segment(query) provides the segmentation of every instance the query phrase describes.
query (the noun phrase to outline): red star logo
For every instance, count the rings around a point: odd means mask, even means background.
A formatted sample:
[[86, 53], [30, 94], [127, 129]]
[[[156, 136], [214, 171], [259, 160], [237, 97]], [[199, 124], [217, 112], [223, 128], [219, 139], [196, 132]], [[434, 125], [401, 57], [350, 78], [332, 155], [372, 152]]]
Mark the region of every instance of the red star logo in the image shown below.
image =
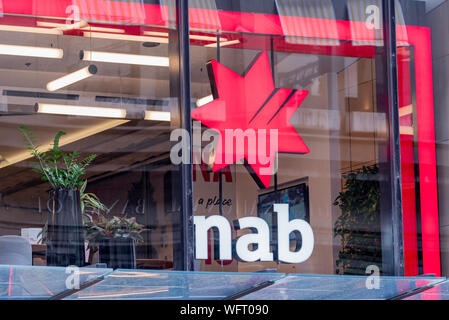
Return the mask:
[[[308, 153], [309, 149], [299, 135], [289, 120], [308, 94], [307, 90], [275, 89], [267, 53], [265, 51], [256, 58], [249, 71], [243, 77], [214, 60], [208, 63], [208, 69], [213, 93], [215, 100], [192, 111], [192, 117], [203, 124], [219, 133], [221, 143], [218, 143], [213, 167], [213, 171], [217, 171], [244, 158], [246, 167], [260, 187], [268, 187], [273, 173], [273, 169], [276, 152], [297, 153]], [[237, 132], [244, 133], [245, 139], [243, 143], [238, 141]]]

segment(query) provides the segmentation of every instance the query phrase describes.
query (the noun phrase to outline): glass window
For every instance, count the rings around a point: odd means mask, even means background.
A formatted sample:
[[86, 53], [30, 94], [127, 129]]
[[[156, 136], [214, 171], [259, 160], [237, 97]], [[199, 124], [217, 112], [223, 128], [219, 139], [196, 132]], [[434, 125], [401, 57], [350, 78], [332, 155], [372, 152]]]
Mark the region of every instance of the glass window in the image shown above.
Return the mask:
[[[192, 117], [196, 127], [201, 129], [202, 136], [194, 142], [194, 182], [196, 266], [197, 270], [232, 271], [272, 271], [290, 273], [342, 274], [366, 274], [376, 270], [384, 274], [394, 274], [391, 259], [396, 246], [390, 237], [393, 215], [391, 207], [392, 189], [389, 183], [391, 171], [389, 115], [387, 99], [386, 60], [382, 29], [382, 3], [378, 1], [288, 1], [207, 1], [207, 6], [201, 1], [190, 0], [192, 97], [195, 101]], [[210, 37], [209, 41], [195, 40], [198, 36]]]
[[[383, 275], [448, 274], [446, 198], [448, 132], [446, 124], [447, 25], [448, 1], [383, 0], [189, 0], [189, 69], [180, 62], [184, 51], [177, 26], [176, 0], [101, 1], [97, 7], [87, 0], [67, 2], [45, 0], [25, 1], [0, 1], [0, 134], [5, 138], [0, 141], [0, 240], [18, 242], [25, 240], [32, 253], [22, 260], [0, 255], [0, 264], [28, 264], [53, 266], [105, 264], [111, 268], [188, 269], [193, 256], [195, 271], [265, 272], [364, 275], [379, 271]], [[183, 83], [184, 76], [190, 76], [190, 83]], [[391, 30], [393, 39], [383, 39]]]
[[405, 275], [426, 274], [448, 275], [447, 228], [447, 143], [448, 135], [446, 121], [448, 114], [446, 91], [448, 71], [447, 66], [448, 45], [447, 32], [447, 14], [449, 14], [449, 2], [444, 0], [428, 1], [401, 1], [400, 3], [404, 16], [397, 29], [397, 45], [399, 118], [401, 129], [402, 194], [403, 202], [404, 254]]
[[[81, 0], [67, 6], [51, 1], [35, 1], [23, 6], [3, 2], [4, 13], [0, 19], [0, 133], [3, 138], [0, 143], [0, 175], [1, 179], [0, 236], [23, 236], [32, 244], [32, 265], [90, 265], [101, 262], [109, 267], [159, 269], [181, 268], [180, 231], [179, 192], [175, 191], [179, 183], [179, 167], [169, 160], [171, 128], [176, 128], [178, 109], [178, 74], [172, 75], [169, 70], [178, 56], [168, 53], [177, 51], [176, 26], [168, 17], [167, 6], [154, 8], [150, 17], [143, 1], [109, 2], [107, 7], [92, 7], [90, 1]], [[13, 258], [7, 264], [17, 264]]]

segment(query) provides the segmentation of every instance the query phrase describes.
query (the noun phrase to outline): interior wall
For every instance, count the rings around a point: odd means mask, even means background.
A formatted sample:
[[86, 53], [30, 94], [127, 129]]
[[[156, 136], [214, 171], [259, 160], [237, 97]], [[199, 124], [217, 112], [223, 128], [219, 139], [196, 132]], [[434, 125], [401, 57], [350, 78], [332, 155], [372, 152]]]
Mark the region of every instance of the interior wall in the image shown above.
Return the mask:
[[378, 162], [379, 158], [376, 140], [376, 107], [374, 60], [370, 59], [361, 59], [337, 74], [338, 90], [338, 95], [340, 111], [345, 110], [344, 115], [341, 120], [340, 143], [341, 165], [341, 173], [345, 173], [350, 172], [365, 165], [368, 166]]

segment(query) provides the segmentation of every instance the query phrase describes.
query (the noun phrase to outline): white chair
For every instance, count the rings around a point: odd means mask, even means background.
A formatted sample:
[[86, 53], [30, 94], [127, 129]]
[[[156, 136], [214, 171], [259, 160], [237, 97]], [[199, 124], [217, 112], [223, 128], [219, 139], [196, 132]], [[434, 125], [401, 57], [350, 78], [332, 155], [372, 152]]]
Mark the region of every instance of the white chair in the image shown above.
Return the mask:
[[0, 236], [0, 265], [32, 265], [32, 249], [31, 245], [28, 240], [22, 237], [14, 235], [7, 235], [5, 236]]

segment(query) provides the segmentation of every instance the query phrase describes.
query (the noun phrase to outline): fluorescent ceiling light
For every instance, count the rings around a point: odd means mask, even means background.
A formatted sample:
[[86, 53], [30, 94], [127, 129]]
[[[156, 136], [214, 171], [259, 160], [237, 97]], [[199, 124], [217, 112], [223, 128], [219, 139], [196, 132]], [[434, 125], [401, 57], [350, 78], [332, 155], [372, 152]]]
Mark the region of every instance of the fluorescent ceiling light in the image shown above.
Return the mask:
[[94, 117], [119, 118], [126, 118], [126, 109], [112, 108], [95, 107], [85, 106], [63, 105], [40, 103], [36, 103], [35, 108], [36, 112], [41, 113], [53, 114], [66, 115], [87, 116]]
[[19, 26], [7, 25], [0, 25], [0, 31], [24, 32], [29, 33], [47, 34], [62, 35], [63, 33], [61, 30], [51, 29], [42, 28], [30, 27]]
[[[229, 41], [220, 41], [220, 47], [222, 47], [232, 45], [238, 44], [241, 42], [238, 40], [233, 40]], [[205, 45], [205, 47], [217, 47], [217, 43], [213, 43], [211, 44]]]
[[109, 28], [103, 27], [99, 27], [90, 26], [86, 27], [80, 29], [82, 30], [87, 30], [95, 32], [102, 32], [117, 33], [121, 34], [125, 33], [125, 30], [123, 29]]
[[116, 53], [106, 52], [92, 51], [82, 50], [80, 53], [80, 59], [87, 61], [92, 61], [114, 63], [128, 64], [143, 65], [154, 66], [169, 67], [169, 61], [168, 57], [150, 56], [130, 54]]
[[38, 21], [37, 26], [53, 28], [56, 28], [63, 31], [68, 30], [76, 29], [100, 32], [121, 33], [125, 33], [124, 29], [111, 28], [90, 26], [87, 24], [82, 25], [78, 23], [79, 24], [69, 24], [48, 22]]
[[89, 32], [85, 32], [83, 33], [84, 37], [98, 38], [101, 39], [123, 40], [130, 41], [149, 42], [164, 43], [164, 44], [168, 43], [168, 38], [155, 37], [141, 36], [134, 35], [116, 34], [109, 33]]
[[73, 72], [62, 77], [52, 81], [47, 84], [47, 90], [52, 92], [60, 89], [67, 86], [90, 77], [95, 74], [97, 73], [97, 68], [95, 65], [91, 65], [74, 72]]
[[154, 36], [161, 37], [167, 37], [169, 36], [168, 32], [162, 32], [148, 31], [144, 31], [144, 35]]
[[197, 100], [196, 103], [197, 107], [200, 107], [204, 105], [213, 101], [214, 100], [213, 95], [209, 95], [209, 96], [204, 97]]
[[26, 46], [12, 45], [0, 44], [0, 54], [5, 55], [25, 56], [30, 57], [52, 58], [61, 59], [63, 56], [63, 49], [52, 48], [38, 47]]
[[89, 26], [87, 22], [83, 20], [80, 21], [72, 24], [57, 23], [45, 22], [38, 21], [36, 26], [45, 27], [52, 27], [62, 31], [65, 31], [79, 29]]
[[[189, 38], [193, 40], [199, 40], [216, 42], [217, 41], [217, 37], [211, 36], [193, 35], [189, 35]], [[145, 35], [160, 37], [168, 37], [169, 34], [165, 32], [145, 31], [144, 32]], [[222, 41], [226, 42], [227, 40], [227, 38], [220, 37], [220, 41]]]
[[[217, 41], [217, 37], [210, 36], [194, 35], [189, 35], [190, 39], [195, 40], [211, 41], [213, 42]], [[225, 38], [220, 37], [220, 41], [227, 41], [227, 39]]]
[[144, 119], [146, 120], [163, 121], [170, 121], [171, 117], [170, 112], [158, 111], [152, 111], [146, 110], [148, 111], [145, 111]]

